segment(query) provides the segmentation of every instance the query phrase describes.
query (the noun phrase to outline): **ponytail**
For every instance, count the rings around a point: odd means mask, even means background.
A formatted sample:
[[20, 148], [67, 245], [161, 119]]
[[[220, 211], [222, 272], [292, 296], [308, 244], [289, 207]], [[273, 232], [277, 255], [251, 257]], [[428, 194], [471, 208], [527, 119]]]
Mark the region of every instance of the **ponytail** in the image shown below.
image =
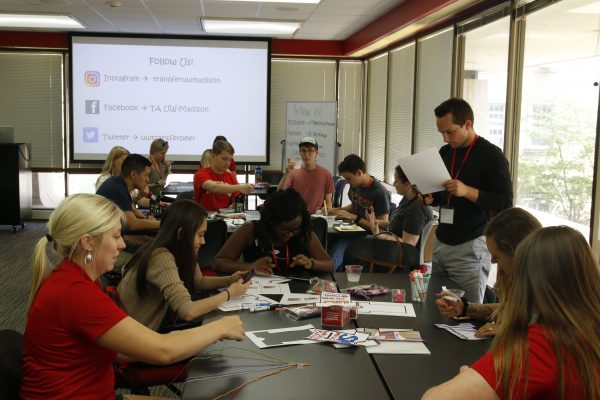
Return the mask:
[[27, 308], [29, 310], [38, 291], [41, 285], [50, 274], [50, 263], [47, 256], [46, 248], [49, 241], [46, 235], [39, 240], [34, 249], [32, 257], [32, 285]]

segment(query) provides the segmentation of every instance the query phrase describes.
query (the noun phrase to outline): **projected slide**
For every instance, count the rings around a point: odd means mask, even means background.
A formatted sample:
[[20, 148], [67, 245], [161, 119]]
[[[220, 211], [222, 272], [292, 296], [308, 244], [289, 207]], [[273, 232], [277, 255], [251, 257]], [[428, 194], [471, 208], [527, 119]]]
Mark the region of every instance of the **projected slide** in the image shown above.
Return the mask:
[[198, 163], [203, 150], [211, 147], [215, 135], [225, 135], [236, 149], [235, 162], [267, 162], [269, 66], [269, 40], [226, 40], [130, 37], [84, 36], [73, 34], [71, 38], [71, 148], [73, 161], [104, 160], [112, 147], [118, 145], [147, 156], [152, 140], [163, 137], [169, 144], [169, 160]]

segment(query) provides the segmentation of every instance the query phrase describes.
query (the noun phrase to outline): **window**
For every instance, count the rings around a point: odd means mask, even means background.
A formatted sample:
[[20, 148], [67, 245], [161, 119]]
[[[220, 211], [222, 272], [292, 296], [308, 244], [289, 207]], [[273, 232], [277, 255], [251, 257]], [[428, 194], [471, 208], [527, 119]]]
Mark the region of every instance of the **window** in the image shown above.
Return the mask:
[[388, 55], [387, 53], [369, 60], [368, 65], [368, 73], [366, 126], [366, 148], [364, 160], [369, 174], [380, 180], [384, 180], [384, 173], [386, 126], [387, 92], [388, 78], [387, 80], [388, 68]]
[[64, 172], [36, 172], [32, 174], [32, 190], [33, 194], [32, 203], [32, 207], [36, 209], [53, 209], [65, 198], [65, 189]]
[[[475, 116], [474, 127], [476, 132], [501, 149], [504, 149], [504, 138], [507, 80], [510, 18], [507, 16], [469, 31], [461, 35], [461, 39], [464, 39], [464, 53], [462, 91], [462, 97], [472, 106]], [[478, 18], [483, 21], [488, 15]], [[494, 11], [492, 15], [498, 13]]]
[[598, 80], [600, 59], [597, 46], [599, 25], [597, 7], [591, 7], [595, 0], [565, 0], [530, 14], [526, 18], [525, 45], [521, 100], [517, 177], [516, 204], [531, 211], [544, 225], [566, 224], [578, 229], [585, 237], [589, 236], [598, 98], [598, 87], [593, 84]]
[[452, 65], [453, 44], [454, 34], [453, 28], [449, 28], [418, 40], [417, 49], [417, 75], [416, 82], [414, 152], [416, 153], [432, 147], [440, 148], [443, 144], [442, 135], [437, 131], [434, 110], [439, 104], [451, 97]]

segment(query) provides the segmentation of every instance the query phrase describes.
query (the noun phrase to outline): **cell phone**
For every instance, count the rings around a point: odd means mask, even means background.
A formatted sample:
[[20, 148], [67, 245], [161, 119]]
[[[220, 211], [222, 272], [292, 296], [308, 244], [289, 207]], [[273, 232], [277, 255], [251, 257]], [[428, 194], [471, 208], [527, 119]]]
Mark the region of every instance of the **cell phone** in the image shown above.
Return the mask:
[[257, 271], [253, 268], [246, 273], [243, 278], [243, 283], [247, 283], [255, 274], [256, 272]]

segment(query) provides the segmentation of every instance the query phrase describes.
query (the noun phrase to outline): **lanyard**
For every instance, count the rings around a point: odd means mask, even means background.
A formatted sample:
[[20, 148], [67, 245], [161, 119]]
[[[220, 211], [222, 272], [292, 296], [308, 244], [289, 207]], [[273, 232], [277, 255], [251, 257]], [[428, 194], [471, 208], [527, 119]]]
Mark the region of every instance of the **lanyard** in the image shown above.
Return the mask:
[[156, 170], [161, 180], [162, 178], [163, 180], [163, 175], [159, 164], [155, 162], [155, 160], [151, 157], [149, 157], [151, 161], [152, 164]]
[[362, 196], [358, 196], [355, 190], [355, 193], [353, 197], [355, 201], [354, 204], [354, 214], [358, 214], [359, 202], [362, 202], [362, 200], [367, 194], [371, 187], [373, 183], [374, 179], [371, 175], [370, 180], [368, 185], [363, 195]]
[[471, 143], [468, 148], [458, 169], [456, 173], [456, 175], [454, 175], [454, 170], [456, 154], [456, 149], [454, 149], [453, 154], [451, 168], [450, 174], [452, 178], [453, 179], [457, 179], [461, 170], [461, 169], [468, 157], [474, 145], [478, 138], [477, 134], [476, 133], [473, 140]]
[[[276, 251], [272, 243], [271, 242], [271, 246], [273, 259], [275, 262], [276, 268], [280, 267], [279, 266], [277, 261], [276, 252]], [[286, 242], [286, 268], [288, 267], [290, 263], [289, 258], [289, 243]]]

